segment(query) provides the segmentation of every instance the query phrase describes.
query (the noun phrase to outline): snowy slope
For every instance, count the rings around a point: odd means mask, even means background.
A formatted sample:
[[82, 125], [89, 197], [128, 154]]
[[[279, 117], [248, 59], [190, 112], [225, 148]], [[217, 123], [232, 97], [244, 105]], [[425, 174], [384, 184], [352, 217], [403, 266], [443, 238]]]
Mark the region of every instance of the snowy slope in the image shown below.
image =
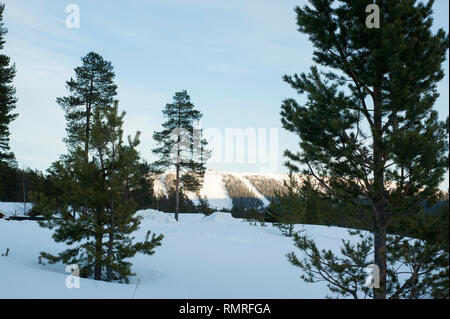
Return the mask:
[[234, 175], [239, 178], [250, 191], [250, 192], [254, 194], [255, 197], [261, 200], [264, 206], [268, 206], [270, 203], [252, 184], [244, 175]]
[[155, 179], [154, 182], [153, 186], [154, 194], [157, 196], [167, 196], [168, 194], [166, 186], [164, 182], [164, 177], [162, 176], [160, 177]]
[[[252, 184], [245, 176], [260, 176], [282, 181], [287, 178], [287, 174], [264, 174], [244, 172], [224, 172], [213, 170], [207, 170], [205, 173], [205, 177], [203, 185], [200, 191], [200, 196], [206, 197], [210, 206], [219, 210], [223, 208], [228, 209], [232, 209], [232, 202], [225, 187], [224, 178], [225, 176], [230, 175], [235, 177], [243, 182], [254, 196], [262, 201], [265, 206], [269, 205], [270, 203]], [[163, 194], [167, 194], [167, 189], [164, 183], [164, 178], [162, 177], [155, 181], [154, 187], [155, 193]], [[198, 198], [196, 194], [192, 192], [187, 192], [187, 196], [196, 206], [198, 203]], [[173, 171], [164, 173], [166, 174], [173, 173]]]
[[[138, 275], [130, 278], [131, 284], [107, 283], [81, 278], [80, 288], [67, 289], [65, 285], [66, 278], [65, 265], [42, 265], [38, 263], [39, 252], [57, 253], [63, 249], [65, 245], [53, 242], [51, 230], [40, 228], [35, 221], [10, 221], [0, 220], [0, 252], [4, 253], [10, 247], [9, 257], [0, 256], [0, 298], [132, 298], [138, 277], [141, 281], [136, 291], [135, 298], [322, 298], [329, 292], [323, 283], [307, 284], [299, 278], [300, 272], [287, 261], [286, 254], [296, 250], [291, 239], [281, 235], [278, 229], [271, 227], [252, 226], [226, 213], [216, 213], [208, 217], [198, 214], [181, 214], [179, 223], [173, 221], [173, 214], [166, 214], [152, 210], [139, 211], [144, 218], [140, 229], [135, 234], [137, 240], [143, 239], [147, 230], [164, 234], [162, 246], [157, 248], [153, 257], [139, 254], [134, 257], [132, 271]], [[319, 248], [337, 249], [341, 238], [350, 238], [345, 229], [333, 227], [315, 226], [306, 226], [306, 231], [318, 242]]]
[[212, 170], [206, 171], [203, 185], [200, 191], [200, 196], [206, 197], [211, 208], [212, 207], [218, 209], [224, 208], [228, 209], [232, 209], [232, 202], [225, 187], [223, 179], [224, 175], [220, 172]]

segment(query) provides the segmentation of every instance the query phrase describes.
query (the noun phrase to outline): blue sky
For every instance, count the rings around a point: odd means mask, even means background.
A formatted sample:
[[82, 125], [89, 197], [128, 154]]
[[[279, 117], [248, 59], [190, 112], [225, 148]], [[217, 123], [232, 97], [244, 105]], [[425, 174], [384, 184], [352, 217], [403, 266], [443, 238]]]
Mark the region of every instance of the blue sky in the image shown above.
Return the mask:
[[[91, 51], [99, 52], [106, 60], [111, 61], [115, 69], [121, 109], [126, 110], [125, 126], [126, 132], [142, 131], [141, 155], [150, 162], [154, 160], [151, 150], [155, 145], [152, 139], [153, 130], [159, 130], [162, 119], [161, 111], [166, 103], [170, 102], [175, 91], [186, 89], [197, 107], [204, 115], [201, 127], [223, 129], [228, 128], [279, 128], [279, 163], [273, 172], [284, 172], [282, 153], [285, 148], [297, 150], [297, 136], [282, 130], [279, 116], [281, 101], [286, 98], [299, 96], [280, 78], [285, 74], [307, 72], [312, 63], [312, 47], [305, 36], [297, 31], [293, 7], [307, 3], [297, 0], [236, 0], [224, 1], [202, 0], [138, 0], [118, 1], [94, 0], [51, 1], [7, 0], [5, 11], [5, 25], [8, 29], [5, 50], [16, 65], [17, 73], [15, 84], [19, 101], [17, 105], [18, 119], [11, 124], [11, 146], [21, 167], [30, 167], [44, 170], [66, 150], [61, 140], [65, 135], [65, 121], [63, 112], [55, 101], [56, 97], [66, 95], [65, 83], [73, 74], [73, 68], [80, 65], [80, 57]], [[442, 27], [449, 32], [449, 1], [435, 0], [435, 29]], [[439, 85], [440, 96], [437, 106], [442, 120], [448, 116], [448, 62], [445, 63], [446, 77]], [[68, 29], [65, 25], [66, 16], [65, 7], [73, 2], [80, 7], [80, 29]], [[210, 164], [209, 168], [238, 171], [260, 171], [257, 164]]]

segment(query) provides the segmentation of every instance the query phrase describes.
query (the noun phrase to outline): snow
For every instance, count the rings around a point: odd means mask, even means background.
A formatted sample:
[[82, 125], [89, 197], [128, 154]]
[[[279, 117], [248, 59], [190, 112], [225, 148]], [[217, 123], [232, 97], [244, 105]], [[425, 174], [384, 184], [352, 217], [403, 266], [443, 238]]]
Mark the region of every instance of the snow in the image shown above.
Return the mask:
[[[254, 196], [262, 201], [264, 206], [268, 206], [270, 202], [252, 185], [251, 181], [246, 178], [246, 176], [257, 176], [269, 178], [282, 182], [282, 181], [287, 179], [287, 174], [263, 173], [265, 174], [246, 172], [222, 172], [214, 170], [206, 170], [203, 184], [200, 190], [200, 195], [202, 198], [206, 197], [209, 204], [213, 209], [221, 210], [222, 209], [232, 209], [232, 200], [229, 196], [225, 186], [224, 179], [225, 176], [230, 175], [242, 181], [254, 195]], [[154, 189], [156, 194], [167, 195], [167, 190], [164, 181], [164, 176], [168, 174], [174, 174], [174, 171], [171, 170], [166, 172], [159, 178], [155, 180]], [[186, 195], [195, 205], [199, 205], [199, 199], [197, 193], [187, 191]]]
[[189, 191], [185, 191], [185, 194], [190, 201], [195, 205], [199, 205], [200, 202], [195, 192]]
[[[8, 256], [0, 256], [0, 298], [132, 298], [138, 278], [140, 282], [133, 298], [323, 298], [329, 292], [324, 283], [307, 284], [300, 277], [300, 270], [289, 263], [285, 255], [291, 251], [300, 252], [294, 247], [292, 239], [281, 235], [280, 231], [272, 226], [253, 226], [239, 219], [235, 219], [228, 213], [217, 212], [207, 217], [201, 214], [180, 214], [179, 222], [173, 221], [173, 215], [153, 210], [138, 211], [143, 218], [141, 228], [132, 235], [138, 240], [142, 240], [148, 230], [164, 236], [161, 247], [156, 248], [154, 256], [138, 254], [134, 257], [132, 271], [138, 275], [130, 278], [131, 284], [109, 283], [80, 278], [80, 288], [66, 288], [66, 266], [62, 264], [44, 265], [38, 263], [39, 252], [44, 251], [55, 254], [63, 250], [66, 246], [61, 243], [55, 243], [51, 237], [53, 231], [40, 227], [36, 221], [12, 221], [0, 220], [0, 254], [10, 249]], [[350, 239], [347, 230], [342, 228], [306, 225], [305, 230], [317, 243], [319, 248], [338, 250], [341, 239]]]
[[263, 177], [276, 180], [280, 182], [282, 182], [287, 179], [288, 179], [288, 175], [287, 174], [273, 173], [264, 173], [244, 172], [231, 172], [227, 174], [229, 174], [237, 176], [241, 176], [243, 177], [248, 176]]
[[159, 211], [152, 209], [148, 209], [146, 210], [142, 210], [137, 212], [138, 215], [143, 217], [144, 219], [148, 219], [152, 221], [152, 222], [165, 223], [176, 223], [176, 221], [174, 217], [172, 217], [172, 214], [170, 214]]
[[154, 182], [154, 193], [158, 196], [168, 196], [168, 194], [166, 186], [164, 182], [164, 175], [163, 175], [160, 177], [155, 179]]
[[[232, 209], [232, 201], [229, 197], [225, 187], [224, 180], [223, 182], [224, 174], [214, 170], [206, 170], [202, 187], [199, 192], [202, 198], [206, 197], [211, 208], [219, 210], [224, 209]], [[155, 194], [167, 196], [167, 188], [165, 184], [164, 177], [169, 174], [173, 174], [176, 172], [172, 170], [168, 170], [159, 178], [155, 180], [154, 185], [154, 190]], [[186, 191], [185, 194], [188, 199], [192, 201], [194, 205], [199, 205], [199, 198], [195, 192]]]
[[231, 214], [229, 213], [216, 212], [208, 216], [204, 217], [202, 221], [205, 222], [222, 223], [226, 223], [230, 224], [235, 223], [239, 220], [234, 218], [233, 218]]
[[[4, 215], [6, 219], [12, 216], [26, 216], [33, 206], [34, 205], [30, 203], [26, 203], [26, 210], [24, 207], [24, 203], [18, 202], [0, 202], [0, 213]], [[25, 209], [25, 214], [24, 212]]]
[[254, 187], [248, 179], [242, 176], [240, 178], [241, 180], [249, 189], [255, 196], [256, 198], [260, 199], [263, 203], [264, 206], [267, 206], [271, 203]]
[[232, 201], [228, 194], [223, 180], [224, 176], [223, 174], [217, 171], [213, 170], [207, 170], [205, 174], [204, 181], [200, 193], [200, 197], [207, 197], [208, 202], [211, 207], [219, 210], [223, 208], [228, 209], [232, 209]]

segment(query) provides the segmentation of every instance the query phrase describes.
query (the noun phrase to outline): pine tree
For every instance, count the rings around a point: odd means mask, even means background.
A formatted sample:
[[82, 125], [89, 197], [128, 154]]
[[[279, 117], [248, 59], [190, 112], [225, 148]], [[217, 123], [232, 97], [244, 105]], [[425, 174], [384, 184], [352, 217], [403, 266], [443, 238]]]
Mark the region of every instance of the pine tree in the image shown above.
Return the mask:
[[[449, 230], [448, 225], [449, 219], [448, 198], [446, 204], [441, 206], [439, 210], [432, 214], [422, 212], [418, 214], [402, 218], [402, 231], [397, 234], [387, 234], [386, 241], [389, 248], [387, 252], [387, 270], [386, 293], [390, 299], [406, 298], [410, 299], [431, 298], [449, 298], [449, 254], [448, 250]], [[302, 278], [307, 282], [326, 282], [330, 290], [340, 296], [351, 296], [356, 299], [376, 297], [375, 291], [367, 287], [367, 266], [373, 263], [371, 257], [375, 239], [368, 233], [360, 231], [349, 231], [350, 235], [359, 235], [358, 243], [353, 244], [349, 241], [344, 241], [339, 253], [328, 250], [320, 250], [316, 243], [305, 234], [295, 233], [294, 238], [295, 244], [306, 258], [299, 259], [293, 252], [288, 255], [288, 259], [293, 265], [302, 269]]]
[[209, 151], [206, 148], [207, 144], [206, 140], [202, 137], [202, 131], [194, 126], [202, 117], [200, 111], [194, 109], [194, 104], [190, 101], [190, 97], [185, 90], [180, 92], [176, 92], [173, 98], [173, 103], [167, 104], [163, 111], [166, 121], [162, 124], [163, 130], [153, 134], [154, 140], [158, 143], [158, 147], [151, 151], [160, 158], [153, 163], [153, 169], [155, 173], [160, 174], [166, 169], [172, 167], [176, 170], [175, 189], [175, 217], [177, 221], [180, 208], [180, 194], [183, 190], [196, 191], [201, 187], [206, 169], [206, 162], [210, 155]]
[[142, 210], [150, 208], [153, 208], [157, 200], [157, 196], [155, 196], [153, 186], [154, 181], [153, 177], [150, 172], [151, 172], [150, 165], [146, 162], [142, 162], [137, 169], [141, 172], [139, 174], [140, 178], [136, 178], [132, 180], [127, 180], [130, 187], [127, 196], [135, 201], [138, 205], [137, 209]]
[[89, 52], [86, 56], [82, 57], [82, 65], [75, 68], [75, 77], [66, 82], [70, 95], [63, 97], [57, 97], [57, 102], [64, 110], [67, 123], [66, 131], [68, 135], [65, 140], [67, 145], [74, 147], [83, 144], [86, 161], [89, 159], [89, 149], [91, 132], [93, 123], [92, 118], [97, 108], [111, 106], [117, 89], [114, 80], [115, 76], [111, 62], [105, 61], [102, 56], [94, 52]]
[[16, 73], [15, 65], [10, 65], [10, 58], [7, 56], [1, 53], [4, 47], [5, 42], [4, 38], [8, 30], [4, 27], [3, 18], [3, 14], [5, 6], [4, 4], [0, 3], [0, 165], [14, 164], [15, 160], [14, 155], [10, 150], [10, 136], [9, 125], [18, 115], [12, 112], [16, 106], [17, 99], [15, 96], [15, 89], [13, 85], [13, 80]]
[[132, 274], [130, 269], [131, 263], [125, 260], [134, 256], [138, 251], [150, 255], [154, 253], [153, 248], [159, 245], [163, 237], [153, 235], [149, 241], [150, 230], [147, 234], [145, 241], [133, 245], [129, 235], [138, 228], [141, 219], [135, 215], [137, 204], [129, 195], [131, 187], [149, 173], [142, 170], [139, 154], [136, 149], [139, 144], [140, 131], [132, 138], [128, 136], [128, 145], [124, 143], [122, 126], [125, 113], [118, 114], [118, 102], [115, 100], [115, 106], [111, 109], [97, 110], [94, 114], [94, 124], [92, 132], [93, 149], [97, 152], [98, 163], [103, 181], [103, 190], [106, 198], [105, 211], [109, 218], [106, 222], [108, 230], [107, 252], [105, 260], [107, 281], [118, 280], [123, 280], [127, 281], [127, 277]]
[[303, 197], [298, 180], [297, 179], [293, 172], [289, 172], [289, 179], [284, 181], [283, 182], [285, 188], [283, 192], [275, 191], [275, 198], [268, 207], [267, 212], [271, 219], [275, 221], [273, 225], [280, 229], [282, 233], [289, 237], [293, 236], [295, 225], [304, 222], [304, 216], [306, 212], [306, 202]]
[[133, 243], [133, 239], [130, 235], [139, 228], [141, 217], [136, 216], [136, 203], [130, 195], [135, 184], [150, 172], [142, 167], [149, 167], [141, 160], [136, 148], [139, 143], [139, 131], [134, 138], [128, 137], [128, 145], [123, 139], [123, 121], [125, 113], [118, 114], [117, 101], [114, 106], [97, 105], [90, 116], [89, 137], [89, 148], [92, 156], [86, 161], [85, 137], [81, 134], [72, 136], [66, 140], [68, 144], [68, 152], [52, 165], [48, 171], [52, 182], [60, 192], [59, 196], [52, 198], [41, 193], [33, 193], [31, 198], [35, 205], [34, 210], [46, 218], [40, 225], [54, 230], [53, 239], [64, 243], [70, 247], [56, 255], [42, 252], [40, 257], [46, 259], [51, 263], [77, 264], [80, 268], [80, 276], [85, 277], [92, 277], [96, 280], [116, 280], [128, 282], [128, 277], [132, 275], [130, 258], [138, 252], [150, 255], [154, 253], [154, 248], [161, 245], [162, 235], [156, 236], [148, 231], [144, 241]]
[[199, 193], [198, 195], [199, 202], [196, 206], [196, 211], [197, 211], [204, 214], [206, 216], [208, 216], [214, 212], [214, 209], [211, 208], [209, 204], [208, 200], [206, 196], [202, 197]]
[[441, 122], [433, 106], [438, 96], [435, 84], [445, 76], [442, 67], [448, 48], [448, 36], [441, 28], [434, 35], [431, 30], [433, 1], [428, 2], [385, 0], [376, 2], [380, 10], [380, 28], [366, 28], [366, 7], [373, 1], [349, 0], [342, 1], [310, 0], [310, 6], [296, 7], [298, 31], [308, 35], [315, 48], [314, 61], [325, 69], [321, 73], [317, 66], [313, 66], [310, 73], [283, 77], [300, 94], [306, 93], [307, 99], [303, 106], [293, 99], [284, 99], [281, 113], [283, 126], [300, 137], [301, 152], [295, 153], [286, 150], [285, 154], [289, 159], [288, 166], [296, 172], [305, 166], [304, 173], [314, 176], [324, 190], [324, 195], [338, 207], [364, 201], [372, 211], [374, 256], [374, 263], [380, 268], [380, 289], [374, 289], [374, 298], [386, 299], [387, 279], [387, 228], [398, 216], [416, 214], [420, 211], [422, 202], [433, 203], [436, 199], [438, 187], [448, 166], [448, 136], [445, 123]]

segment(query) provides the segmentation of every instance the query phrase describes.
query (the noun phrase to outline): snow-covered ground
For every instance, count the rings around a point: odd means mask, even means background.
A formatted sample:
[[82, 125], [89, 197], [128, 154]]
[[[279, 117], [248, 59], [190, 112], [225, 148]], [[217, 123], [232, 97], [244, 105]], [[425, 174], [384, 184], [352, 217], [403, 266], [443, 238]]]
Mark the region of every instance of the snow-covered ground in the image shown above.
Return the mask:
[[[178, 224], [173, 218], [173, 214], [166, 214], [152, 210], [138, 211], [144, 218], [140, 228], [135, 235], [137, 240], [143, 239], [147, 230], [165, 235], [161, 247], [157, 248], [153, 256], [138, 254], [134, 257], [132, 270], [136, 273], [129, 284], [109, 283], [96, 281], [89, 279], [81, 279], [80, 288], [66, 288], [66, 266], [62, 264], [52, 265], [42, 265], [38, 263], [39, 252], [57, 253], [64, 249], [64, 244], [53, 242], [51, 230], [40, 228], [36, 221], [10, 221], [0, 220], [0, 253], [4, 254], [7, 248], [11, 249], [8, 256], [0, 256], [0, 298], [132, 298], [135, 290], [134, 298], [324, 298], [329, 291], [323, 283], [307, 284], [299, 276], [301, 271], [290, 264], [285, 255], [292, 251], [298, 252], [290, 238], [282, 236], [279, 230], [271, 226], [253, 226], [234, 218], [229, 213], [216, 213], [207, 217], [199, 214], [181, 214]], [[319, 248], [337, 249], [342, 238], [349, 239], [349, 234], [342, 228], [306, 225], [304, 230], [317, 241]], [[138, 278], [140, 283], [136, 289]]]
[[10, 217], [17, 216], [26, 216], [30, 211], [32, 209], [33, 205], [32, 203], [14, 202], [1, 202], [0, 200], [0, 214], [4, 216], [5, 219]]

